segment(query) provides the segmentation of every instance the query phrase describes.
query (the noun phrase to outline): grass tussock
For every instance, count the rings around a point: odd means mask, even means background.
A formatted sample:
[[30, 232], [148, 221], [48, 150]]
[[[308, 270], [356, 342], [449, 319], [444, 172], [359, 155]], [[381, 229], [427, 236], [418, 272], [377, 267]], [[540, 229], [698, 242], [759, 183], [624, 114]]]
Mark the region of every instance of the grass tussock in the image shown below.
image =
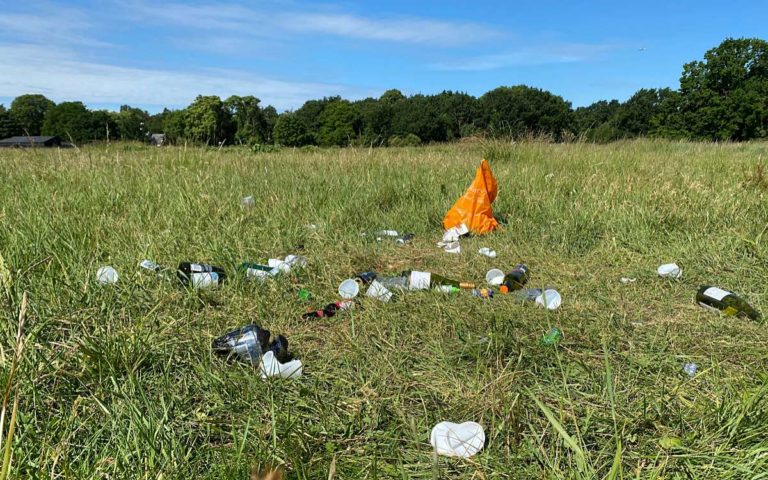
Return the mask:
[[[261, 478], [252, 465], [281, 466], [273, 478], [300, 479], [335, 478], [563, 478], [760, 478], [768, 469], [768, 348], [761, 323], [715, 316], [692, 302], [697, 286], [708, 282], [734, 290], [767, 314], [768, 246], [763, 238], [768, 222], [765, 188], [744, 188], [744, 172], [755, 172], [754, 186], [766, 183], [759, 163], [767, 148], [762, 144], [703, 144], [657, 141], [627, 141], [607, 145], [479, 142], [421, 148], [252, 151], [245, 148], [203, 149], [106, 145], [70, 150], [0, 150], [0, 299], [6, 319], [0, 328], [3, 402], [3, 456], [9, 478]], [[555, 285], [564, 297], [562, 309], [552, 313], [500, 297], [487, 302], [472, 297], [411, 294], [387, 305], [365, 299], [359, 309], [317, 321], [301, 320], [300, 313], [334, 299], [339, 281], [363, 270], [427, 269], [459, 279], [480, 281], [491, 267], [507, 268], [525, 261], [533, 272], [533, 286]], [[137, 269], [144, 257], [172, 267], [182, 260], [212, 262], [232, 271], [237, 264], [293, 253], [301, 244], [310, 263], [305, 273], [259, 285], [233, 278], [219, 290], [193, 293]], [[224, 362], [209, 350], [212, 338], [251, 321], [286, 336], [305, 366], [302, 380], [263, 382], [250, 366]], [[463, 241], [461, 256], [446, 255], [436, 248], [444, 213], [467, 187], [482, 156], [488, 156], [501, 190], [493, 209], [507, 221], [500, 231]], [[480, 454], [466, 461], [433, 456], [428, 441], [431, 428], [442, 420], [481, 422], [488, 442]], [[403, 248], [359, 234], [386, 228], [417, 233], [413, 244]], [[109, 289], [95, 285], [95, 271], [105, 264], [117, 268], [121, 280]], [[685, 269], [680, 282], [657, 278], [655, 267], [674, 260]], [[557, 325], [566, 336], [557, 347], [541, 346], [540, 335]], [[681, 371], [686, 362], [698, 363], [699, 373], [691, 379]], [[485, 245], [499, 252], [495, 261], [475, 253]], [[295, 295], [303, 286], [315, 296], [309, 303]], [[239, 201], [251, 194], [257, 203], [246, 210]], [[621, 284], [620, 277], [637, 278], [635, 284]]]

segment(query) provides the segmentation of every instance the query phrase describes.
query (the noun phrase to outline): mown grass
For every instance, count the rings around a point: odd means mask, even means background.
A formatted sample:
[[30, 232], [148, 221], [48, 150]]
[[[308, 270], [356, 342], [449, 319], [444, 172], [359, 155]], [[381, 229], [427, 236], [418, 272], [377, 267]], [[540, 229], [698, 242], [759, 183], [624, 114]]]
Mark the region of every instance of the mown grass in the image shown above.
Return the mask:
[[[607, 145], [477, 144], [405, 149], [286, 150], [258, 155], [241, 149], [155, 148], [115, 144], [72, 150], [0, 150], [0, 252], [12, 279], [2, 301], [4, 316], [0, 336], [3, 391], [13, 357], [22, 292], [29, 293], [24, 352], [17, 375], [20, 393], [11, 478], [247, 478], [252, 464], [284, 465], [288, 478], [327, 479], [334, 461], [336, 478], [768, 478], [768, 348], [762, 323], [719, 317], [695, 305], [693, 297], [699, 284], [710, 283], [734, 290], [768, 314], [767, 191], [758, 171], [768, 152], [765, 144], [704, 144], [640, 141]], [[467, 295], [411, 294], [387, 305], [365, 299], [359, 309], [315, 322], [299, 318], [306, 309], [333, 300], [338, 282], [362, 270], [428, 269], [454, 278], [479, 281], [490, 267], [509, 268], [520, 261], [532, 267], [534, 286], [555, 285], [565, 298], [561, 309], [553, 313], [501, 297], [485, 302]], [[144, 257], [172, 267], [182, 260], [206, 261], [232, 269], [239, 263], [294, 253], [300, 244], [310, 262], [307, 272], [259, 286], [235, 279], [218, 290], [194, 293], [140, 272], [136, 264]], [[501, 231], [463, 241], [460, 257], [438, 251], [442, 215], [468, 185], [483, 154], [488, 154], [501, 189], [494, 210], [509, 222]], [[250, 367], [225, 362], [211, 354], [213, 337], [251, 321], [286, 336], [306, 370], [299, 381], [262, 381]], [[428, 441], [431, 428], [441, 420], [479, 422], [486, 428], [486, 449], [468, 461], [433, 457]], [[385, 228], [416, 232], [414, 244], [403, 248], [359, 235]], [[97, 267], [109, 264], [121, 273], [119, 284], [102, 289], [94, 283]], [[685, 269], [680, 282], [656, 278], [655, 267], [674, 260]], [[543, 347], [537, 340], [551, 326], [561, 327], [566, 337], [558, 347]], [[306, 304], [294, 294], [298, 285], [311, 289], [316, 299]], [[681, 370], [686, 361], [699, 364], [699, 374], [691, 380]], [[499, 257], [493, 261], [475, 253], [480, 246], [494, 247]], [[256, 197], [254, 208], [242, 209], [239, 200], [248, 194]], [[635, 284], [622, 285], [620, 277], [637, 277]]]

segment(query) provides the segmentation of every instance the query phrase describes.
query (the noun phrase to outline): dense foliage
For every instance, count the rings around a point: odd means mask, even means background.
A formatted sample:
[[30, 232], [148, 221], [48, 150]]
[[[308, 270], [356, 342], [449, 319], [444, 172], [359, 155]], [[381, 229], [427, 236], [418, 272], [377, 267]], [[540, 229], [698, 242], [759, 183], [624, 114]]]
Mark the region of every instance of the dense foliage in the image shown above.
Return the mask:
[[199, 96], [186, 109], [165, 110], [155, 115], [124, 104], [118, 112], [90, 111], [81, 102], [67, 102], [57, 105], [40, 94], [21, 95], [14, 100], [8, 110], [0, 105], [0, 136], [51, 134], [76, 142], [112, 139], [143, 140], [151, 133], [164, 132], [170, 141], [222, 145], [240, 144], [255, 145], [275, 144], [294, 147], [309, 145], [330, 146], [363, 145], [367, 146], [404, 145], [450, 141], [479, 134], [495, 137], [545, 136], [557, 141], [572, 138], [601, 142], [645, 136], [701, 140], [748, 140], [768, 137], [768, 42], [758, 39], [728, 39], [706, 53], [703, 59], [684, 64], [679, 90], [643, 88], [624, 102], [602, 100], [574, 110], [566, 100], [549, 92], [523, 85], [498, 87], [477, 98], [466, 93], [447, 91], [434, 95], [406, 95], [395, 89], [384, 92], [380, 97], [351, 101], [337, 97], [309, 100], [296, 110], [280, 114], [271, 106], [262, 107], [260, 99], [253, 96], [232, 96], [224, 100], [216, 96]]

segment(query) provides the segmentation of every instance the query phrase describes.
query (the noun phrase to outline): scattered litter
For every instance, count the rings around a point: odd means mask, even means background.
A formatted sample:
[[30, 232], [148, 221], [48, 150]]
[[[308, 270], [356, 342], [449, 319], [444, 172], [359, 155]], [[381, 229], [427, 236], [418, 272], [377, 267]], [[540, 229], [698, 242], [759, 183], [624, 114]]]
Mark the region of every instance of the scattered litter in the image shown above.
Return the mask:
[[480, 254], [490, 258], [495, 258], [498, 256], [497, 255], [496, 251], [491, 249], [487, 247], [483, 247], [478, 250]]
[[119, 276], [117, 272], [113, 267], [109, 266], [104, 266], [97, 269], [96, 276], [97, 280], [100, 285], [115, 284], [118, 280]]
[[678, 279], [682, 277], [683, 272], [681, 268], [675, 263], [671, 263], [669, 264], [665, 264], [658, 267], [657, 272], [660, 277], [671, 278]]
[[410, 244], [415, 236], [415, 234], [411, 233], [407, 233], [407, 234], [400, 236], [396, 239], [396, 244], [401, 245], [403, 245]]
[[446, 230], [443, 235], [442, 240], [438, 245], [442, 243], [445, 244], [454, 242], [459, 241], [460, 238], [468, 234], [469, 230], [466, 224], [462, 223]]
[[393, 295], [394, 294], [383, 285], [383, 284], [376, 280], [372, 280], [370, 283], [365, 295], [386, 303], [390, 301]]
[[448, 211], [443, 220], [444, 229], [449, 229], [464, 223], [472, 232], [480, 234], [488, 233], [498, 227], [498, 221], [493, 217], [492, 204], [497, 195], [498, 189], [497, 182], [487, 161], [483, 159], [470, 186]]
[[298, 292], [298, 298], [302, 300], [308, 300], [312, 298], [312, 295], [310, 291], [302, 288]]
[[635, 278], [622, 277], [620, 280], [621, 283], [626, 285], [629, 284], [634, 283], [638, 280]]
[[515, 293], [516, 296], [521, 299], [534, 302], [537, 304], [550, 310], [556, 310], [562, 304], [562, 299], [559, 293], [555, 289], [548, 288], [544, 289], [530, 289], [520, 290]]
[[564, 338], [562, 331], [558, 328], [551, 328], [547, 333], [542, 336], [541, 343], [544, 345], [550, 346], [558, 343]]
[[318, 229], [318, 226], [315, 224], [310, 224], [306, 227], [310, 230], [314, 230], [313, 231]]
[[545, 289], [542, 294], [536, 297], [535, 302], [540, 305], [550, 310], [556, 310], [561, 305], [562, 301], [561, 295], [556, 290], [552, 289]]
[[239, 270], [244, 271], [247, 279], [257, 279], [263, 281], [271, 277], [275, 277], [281, 274], [286, 274], [290, 272], [294, 269], [305, 269], [308, 263], [307, 258], [299, 255], [288, 255], [284, 259], [274, 258], [268, 260], [266, 265], [246, 262], [240, 265]]
[[327, 318], [332, 317], [340, 310], [347, 310], [353, 308], [354, 303], [351, 299], [342, 301], [331, 303], [322, 308], [323, 309], [308, 312], [302, 315], [302, 319], [323, 318]]
[[177, 269], [177, 276], [183, 285], [191, 285], [193, 288], [198, 289], [217, 286], [226, 279], [226, 274], [223, 268], [211, 265], [186, 262], [181, 262]]
[[359, 293], [359, 286], [358, 282], [354, 279], [346, 279], [339, 285], [338, 290], [339, 296], [344, 299], [351, 299], [356, 297]]
[[480, 289], [474, 289], [472, 290], [472, 294], [473, 296], [485, 299], [489, 299], [493, 297], [494, 293], [494, 291], [490, 289], [482, 288], [478, 288]]
[[505, 276], [503, 271], [495, 268], [488, 271], [485, 276], [485, 279], [488, 284], [494, 286], [498, 286], [502, 285]]
[[139, 267], [143, 269], [151, 271], [159, 274], [163, 269], [163, 267], [152, 261], [147, 259], [143, 259], [139, 264]]
[[691, 378], [692, 378], [696, 375], [698, 367], [698, 365], [694, 363], [686, 363], [683, 368], [684, 373], [685, 373]]
[[242, 206], [247, 207], [253, 207], [255, 204], [255, 200], [253, 196], [247, 196], [243, 198], [241, 202]]
[[482, 426], [475, 422], [466, 422], [459, 424], [445, 421], [439, 423], [432, 429], [430, 437], [430, 442], [437, 454], [452, 457], [458, 457], [467, 458], [471, 457], [477, 453], [483, 448], [485, 441], [485, 435]]
[[525, 284], [530, 280], [530, 271], [526, 265], [522, 264], [518, 264], [504, 276], [500, 290], [502, 293], [506, 293], [517, 290], [522, 289]]
[[457, 240], [456, 242], [452, 242], [447, 244], [443, 246], [444, 251], [447, 253], [456, 254], [461, 254], [461, 249], [460, 244]]
[[547, 182], [553, 178], [554, 178], [555, 174], [553, 173], [549, 173], [544, 177]]
[[732, 292], [712, 286], [706, 285], [699, 288], [695, 298], [698, 304], [703, 307], [726, 316], [745, 316], [753, 320], [757, 321], [761, 319], [761, 314], [742, 298]]
[[295, 359], [285, 363], [280, 363], [275, 357], [273, 351], [268, 351], [262, 356], [261, 369], [261, 378], [264, 379], [272, 377], [287, 378], [289, 379], [302, 377], [302, 362]]
[[382, 231], [378, 231], [376, 235], [380, 237], [386, 237], [384, 236], [393, 237], [398, 237], [401, 235], [395, 230], [380, 230]]
[[249, 325], [231, 331], [215, 339], [212, 343], [212, 348], [217, 354], [247, 362], [254, 366], [259, 366], [262, 355], [268, 352], [272, 353], [275, 359], [282, 362], [289, 362], [292, 357], [288, 350], [288, 341], [283, 335], [277, 335], [270, 344], [270, 332], [254, 324]]

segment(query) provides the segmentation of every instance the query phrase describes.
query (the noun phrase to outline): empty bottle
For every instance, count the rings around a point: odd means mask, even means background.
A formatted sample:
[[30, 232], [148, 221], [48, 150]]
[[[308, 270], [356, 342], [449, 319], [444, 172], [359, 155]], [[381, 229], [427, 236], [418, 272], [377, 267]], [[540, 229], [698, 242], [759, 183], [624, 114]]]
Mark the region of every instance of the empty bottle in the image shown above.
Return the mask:
[[303, 319], [326, 318], [333, 317], [338, 311], [350, 309], [354, 303], [350, 300], [346, 300], [344, 301], [339, 301], [328, 304], [321, 309], [305, 313], [302, 316]]
[[745, 316], [756, 321], [760, 320], [761, 314], [744, 300], [732, 292], [711, 286], [701, 286], [696, 295], [696, 300], [698, 304], [708, 309], [713, 310], [728, 316]]
[[458, 281], [436, 274], [428, 272], [414, 271], [405, 271], [400, 274], [400, 277], [404, 277], [408, 279], [408, 288], [412, 290], [433, 289], [441, 289], [441, 287], [451, 287], [463, 289], [473, 289], [477, 286], [472, 283]]
[[545, 334], [544, 334], [541, 340], [541, 343], [548, 346], [558, 344], [563, 337], [562, 331], [558, 328], [552, 328]]
[[278, 268], [260, 264], [247, 262], [243, 262], [238, 268], [239, 272], [244, 272], [246, 279], [255, 279], [264, 280], [270, 277], [276, 276], [281, 272]]
[[413, 238], [415, 238], [415, 234], [411, 233], [406, 233], [396, 239], [396, 243], [400, 245], [403, 245], [408, 244], [412, 242]]
[[529, 281], [530, 276], [530, 272], [527, 266], [523, 264], [518, 264], [504, 276], [500, 290], [503, 293], [507, 293], [516, 290], [522, 289], [525, 284]]
[[191, 286], [197, 289], [212, 286], [217, 286], [226, 279], [226, 274], [223, 268], [206, 264], [199, 264], [187, 262], [183, 262], [178, 265], [177, 275], [182, 284]]
[[244, 327], [236, 329], [215, 339], [212, 343], [213, 350], [218, 354], [236, 358], [250, 363], [255, 366], [259, 364], [261, 356], [268, 351], [272, 351], [277, 359], [281, 362], [289, 361], [292, 357], [288, 351], [288, 340], [280, 334], [270, 343], [270, 332], [254, 324], [250, 324]]

